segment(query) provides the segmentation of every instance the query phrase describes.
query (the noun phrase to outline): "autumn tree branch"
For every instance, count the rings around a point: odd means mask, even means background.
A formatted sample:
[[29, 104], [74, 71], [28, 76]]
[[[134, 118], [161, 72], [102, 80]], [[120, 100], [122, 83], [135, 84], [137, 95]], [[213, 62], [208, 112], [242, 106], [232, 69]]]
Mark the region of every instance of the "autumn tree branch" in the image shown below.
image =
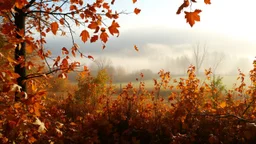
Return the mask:
[[27, 9], [30, 8], [35, 1], [36, 0], [32, 0], [23, 8]]

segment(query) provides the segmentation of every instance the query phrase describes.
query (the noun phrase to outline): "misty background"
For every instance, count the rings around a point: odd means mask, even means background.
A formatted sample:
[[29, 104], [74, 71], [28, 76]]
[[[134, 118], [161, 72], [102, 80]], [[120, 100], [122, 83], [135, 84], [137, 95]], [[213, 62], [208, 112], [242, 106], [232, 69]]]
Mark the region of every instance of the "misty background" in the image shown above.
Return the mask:
[[[80, 50], [86, 55], [92, 55], [96, 61], [91, 60], [87, 58], [83, 58], [70, 56], [71, 60], [76, 60], [81, 62], [81, 65], [86, 65], [93, 71], [97, 71], [97, 69], [107, 68], [111, 74], [115, 75], [121, 71], [126, 74], [138, 73], [141, 71], [147, 71], [148, 75], [152, 73], [156, 74], [159, 70], [163, 69], [170, 72], [174, 75], [186, 75], [187, 68], [191, 65], [197, 66], [196, 59], [195, 50], [198, 50], [198, 57], [199, 59], [204, 55], [200, 68], [198, 70], [198, 74], [204, 73], [204, 69], [212, 68], [215, 74], [220, 75], [238, 75], [238, 68], [247, 75], [252, 67], [256, 49], [255, 50], [256, 43], [248, 40], [239, 39], [231, 36], [211, 32], [190, 30], [162, 28], [155, 27], [157, 28], [145, 29], [137, 29], [121, 32], [119, 38], [111, 37], [104, 50], [102, 49], [102, 45], [100, 42], [83, 44], [78, 36], [76, 36], [76, 41], [80, 45]], [[67, 36], [65, 37], [53, 37], [49, 38], [46, 47], [52, 51], [53, 56], [61, 54], [61, 47], [71, 48], [72, 46], [71, 38]], [[133, 48], [136, 44], [139, 50], [138, 52]], [[95, 61], [102, 64], [104, 66], [99, 67]]]
[[[83, 28], [72, 27], [76, 33], [75, 36], [75, 42], [80, 46], [80, 50], [86, 55], [92, 55], [96, 61], [108, 62], [104, 65], [110, 73], [118, 79], [125, 76], [118, 76], [121, 72], [127, 75], [138, 75], [142, 71], [147, 72], [146, 76], [151, 73], [156, 75], [159, 70], [163, 69], [171, 72], [172, 75], [184, 76], [190, 64], [197, 65], [194, 50], [199, 44], [199, 58], [206, 48], [205, 56], [197, 74], [202, 75], [205, 69], [212, 68], [214, 74], [224, 76], [230, 75], [235, 76], [239, 75], [238, 68], [247, 75], [254, 65], [252, 65], [256, 52], [256, 42], [255, 35], [256, 31], [255, 27], [256, 21], [252, 20], [251, 16], [253, 12], [256, 1], [250, 0], [244, 1], [242, 6], [240, 1], [227, 0], [225, 1], [215, 1], [210, 5], [205, 5], [203, 1], [199, 1], [193, 5], [192, 10], [198, 8], [202, 10], [200, 14], [200, 22], [198, 22], [191, 28], [184, 18], [184, 14], [176, 15], [177, 9], [182, 2], [178, 1], [162, 0], [160, 4], [153, 0], [139, 0], [134, 6], [128, 1], [116, 1], [118, 11], [124, 10], [128, 12], [137, 7], [141, 9], [141, 13], [136, 17], [135, 14], [121, 15], [117, 22], [120, 24], [120, 36], [116, 38], [111, 35], [103, 51], [101, 42], [91, 43], [82, 43], [79, 36]], [[60, 55], [62, 46], [71, 49], [72, 45], [71, 38], [67, 32], [67, 36], [63, 37], [48, 35], [47, 40], [46, 48], [52, 51], [53, 57]], [[94, 61], [87, 58], [83, 58], [70, 56], [70, 61], [79, 61], [83, 65], [88, 66], [92, 71], [96, 71], [100, 69]], [[135, 44], [139, 48], [138, 53], [134, 48]], [[128, 81], [132, 81], [133, 78]]]

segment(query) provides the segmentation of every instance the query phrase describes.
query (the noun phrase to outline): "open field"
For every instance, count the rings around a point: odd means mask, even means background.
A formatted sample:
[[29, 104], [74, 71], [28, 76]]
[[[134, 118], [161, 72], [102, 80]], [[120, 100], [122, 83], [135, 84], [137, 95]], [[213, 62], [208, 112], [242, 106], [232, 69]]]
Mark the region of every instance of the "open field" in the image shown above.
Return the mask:
[[[220, 76], [224, 78], [222, 80], [224, 87], [225, 85], [226, 89], [233, 89], [235, 85], [239, 85], [241, 81], [239, 78], [237, 81], [237, 76]], [[148, 89], [153, 89], [154, 87], [154, 83], [153, 79], [151, 80], [142, 80], [144, 83], [145, 81], [145, 88]], [[121, 83], [114, 83], [114, 84], [116, 87], [117, 88], [125, 87], [128, 83], [129, 82], [125, 82]], [[175, 76], [177, 77], [172, 77], [171, 82], [170, 80], [170, 84], [174, 84], [174, 86], [178, 85], [173, 83], [174, 78], [175, 79], [178, 81], [179, 81], [179, 78], [188, 78], [185, 76]], [[209, 83], [209, 79], [208, 81], [205, 76], [200, 76], [199, 78], [201, 83], [205, 81], [205, 82]], [[244, 81], [248, 87], [249, 84], [250, 86], [250, 81], [249, 76], [246, 76]], [[140, 82], [140, 81], [131, 81], [134, 87], [138, 87]]]
[[[224, 86], [225, 86], [227, 90], [234, 89], [234, 84], [235, 84], [239, 85], [241, 80], [237, 80], [237, 76], [223, 76], [223, 77], [222, 81]], [[120, 94], [120, 93], [122, 90], [129, 82], [124, 82], [120, 83], [114, 83], [116, 93], [112, 96], [115, 97]], [[145, 88], [149, 91], [153, 91], [154, 89], [154, 83], [153, 79], [151, 80], [143, 80], [141, 81], [145, 82]], [[58, 99], [62, 99], [67, 97], [67, 93], [66, 91], [64, 92], [51, 92], [51, 94], [53, 97], [58, 96], [57, 100]], [[160, 96], [165, 98], [166, 100], [171, 93], [171, 90], [167, 89], [165, 89], [161, 88], [160, 92]], [[178, 82], [179, 80], [179, 78], [188, 78], [185, 76], [175, 76], [177, 77], [172, 77], [170, 84], [174, 84], [172, 85], [175, 86], [177, 85], [177, 83], [173, 83], [173, 81], [175, 78]], [[140, 81], [133, 81], [131, 82], [134, 88], [139, 88], [139, 85]], [[199, 77], [201, 83], [204, 82], [204, 81], [209, 83], [210, 81], [205, 78], [207, 77], [204, 76], [200, 76], [202, 77]], [[250, 81], [248, 76], [246, 77], [245, 78], [245, 82], [247, 86], [250, 85]], [[76, 85], [78, 83], [73, 83], [73, 85]], [[175, 89], [176, 88], [172, 89], [175, 90]]]
[[[237, 79], [237, 76], [223, 76], [222, 81], [223, 85], [225, 86], [226, 90], [233, 90], [234, 88], [239, 86], [241, 82], [241, 79]], [[172, 91], [178, 91], [174, 89], [176, 88], [172, 89], [174, 90], [166, 89], [161, 88], [159, 95], [161, 97], [165, 99], [165, 103], [168, 104], [168, 98], [170, 95]], [[114, 83], [114, 84], [116, 87], [116, 91], [117, 93], [112, 97], [116, 97], [128, 83], [128, 82], [126, 83]], [[147, 80], [143, 81], [143, 80], [141, 81], [145, 82], [145, 88], [149, 91], [153, 91], [154, 89], [154, 81], [152, 80]], [[179, 80], [179, 78], [188, 78], [184, 76], [182, 77], [178, 77], [178, 76], [176, 77], [172, 77], [170, 84], [174, 84], [172, 85], [175, 86], [177, 85], [177, 83], [173, 83], [173, 81], [175, 78], [178, 82]], [[138, 88], [139, 88], [139, 85], [140, 81], [134, 81], [130, 83], [132, 83], [133, 87]], [[249, 76], [245, 77], [244, 81], [248, 87], [251, 83], [250, 82]], [[201, 76], [203, 77], [199, 77], [201, 83], [205, 81], [205, 82], [210, 83], [210, 81], [205, 78], [207, 77]], [[240, 100], [240, 97], [239, 98]]]

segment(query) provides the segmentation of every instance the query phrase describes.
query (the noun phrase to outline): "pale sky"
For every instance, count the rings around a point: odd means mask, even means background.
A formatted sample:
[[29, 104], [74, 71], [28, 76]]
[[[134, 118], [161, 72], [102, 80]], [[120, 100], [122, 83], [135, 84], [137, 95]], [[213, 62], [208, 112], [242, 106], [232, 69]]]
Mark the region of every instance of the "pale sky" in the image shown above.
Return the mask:
[[[116, 0], [116, 5], [114, 9], [121, 11], [132, 12], [135, 7], [140, 8], [142, 12], [138, 15], [133, 14], [125, 15], [120, 15], [120, 18], [117, 20], [120, 25], [120, 37], [117, 38], [111, 37], [106, 45], [106, 49], [102, 51], [100, 43], [91, 44], [89, 43], [83, 44], [78, 36], [81, 32], [77, 31], [77, 41], [80, 45], [82, 50], [85, 54], [92, 54], [95, 58], [100, 57], [107, 57], [111, 59], [114, 65], [119, 65], [123, 66], [128, 70], [133, 70], [147, 68], [157, 70], [157, 69], [166, 68], [166, 63], [161, 59], [164, 57], [174, 57], [191, 54], [192, 45], [198, 43], [206, 43], [210, 51], [223, 52], [231, 57], [244, 57], [252, 59], [256, 56], [256, 20], [254, 20], [254, 12], [256, 1], [254, 0], [212, 0], [212, 5], [205, 5], [202, 0], [197, 0], [198, 4], [193, 4], [192, 9], [199, 9], [203, 10], [200, 14], [201, 20], [200, 22], [196, 22], [192, 29], [188, 23], [186, 23], [183, 11], [180, 15], [176, 15], [176, 11], [183, 1], [184, 0], [138, 0], [136, 4], [132, 4], [132, 0]], [[63, 39], [54, 38], [49, 41], [49, 46], [66, 45], [66, 47], [70, 47], [69, 38]], [[236, 63], [232, 63], [226, 62], [230, 67], [234, 65], [232, 69], [236, 69]], [[136, 52], [132, 46], [137, 45], [140, 51]], [[90, 60], [82, 60], [84, 63], [89, 64]]]
[[[202, 0], [197, 0], [198, 3], [192, 5], [192, 9], [202, 9], [202, 14], [200, 12], [201, 22], [195, 24], [192, 30], [197, 30], [210, 31], [222, 33], [245, 38], [249, 38], [251, 40], [255, 40], [255, 36], [256, 30], [255, 28], [256, 22], [254, 19], [255, 8], [256, 2], [255, 0], [212, 0], [212, 5], [205, 5]], [[122, 30], [124, 31], [128, 29], [144, 27], [148, 27], [148, 28], [156, 26], [163, 27], [172, 28], [191, 29], [190, 27], [184, 18], [184, 14], [176, 15], [176, 12], [183, 0], [158, 0], [160, 1], [152, 0], [139, 0], [135, 5], [131, 5], [131, 0], [117, 0], [118, 6], [125, 9], [131, 9], [137, 7], [142, 9], [141, 13], [137, 16], [126, 15], [121, 17], [119, 21], [122, 26]], [[126, 6], [132, 6], [127, 8]]]

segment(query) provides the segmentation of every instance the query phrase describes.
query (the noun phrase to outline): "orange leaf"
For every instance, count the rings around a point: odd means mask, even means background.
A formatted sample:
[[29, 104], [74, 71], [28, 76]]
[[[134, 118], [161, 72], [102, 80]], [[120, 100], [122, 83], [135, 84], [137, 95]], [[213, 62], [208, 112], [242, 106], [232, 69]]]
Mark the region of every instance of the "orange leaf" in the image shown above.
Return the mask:
[[199, 23], [200, 19], [199, 13], [202, 11], [197, 9], [193, 12], [186, 12], [185, 10], [185, 18], [186, 18], [188, 23], [189, 23], [192, 28], [195, 23], [195, 21], [198, 21]]
[[98, 39], [98, 35], [94, 35], [93, 37], [92, 35], [90, 42], [92, 43], [97, 41]]
[[137, 51], [139, 51], [138, 47], [135, 45], [134, 44], [134, 49]]
[[46, 33], [45, 32], [41, 32], [41, 35], [44, 37], [46, 37]]
[[120, 30], [116, 29], [120, 27], [118, 23], [116, 22], [114, 21], [116, 20], [113, 20], [112, 24], [109, 28], [108, 26], [109, 31], [112, 35], [117, 34], [118, 37], [119, 35], [119, 31]]
[[80, 35], [81, 38], [84, 43], [89, 39], [87, 38], [90, 38], [89, 32], [87, 30], [83, 30]]
[[138, 15], [139, 14], [141, 10], [137, 8], [135, 8], [134, 11], [134, 13]]
[[31, 44], [27, 43], [26, 46], [26, 52], [28, 53], [32, 53], [33, 52], [33, 48]]
[[69, 124], [73, 126], [78, 125], [76, 123], [72, 122]]
[[58, 75], [58, 78], [66, 79], [67, 78], [67, 74], [66, 73], [62, 73]]
[[58, 62], [60, 61], [60, 56], [58, 56], [53, 65], [54, 67], [55, 65], [58, 66]]
[[68, 65], [68, 61], [65, 57], [62, 61], [61, 66], [61, 68], [68, 68], [69, 64]]
[[104, 8], [108, 10], [110, 8], [108, 4], [109, 3], [104, 3], [103, 5], [103, 9]]
[[37, 89], [35, 83], [32, 83], [31, 86], [32, 91], [35, 92]]
[[35, 103], [34, 106], [33, 105], [35, 115], [39, 117], [40, 115], [41, 117], [40, 110], [39, 112], [40, 107], [41, 107], [39, 103]]
[[53, 34], [56, 35], [57, 29], [58, 31], [59, 26], [57, 22], [53, 22], [52, 24], [51, 22], [51, 29]]
[[10, 57], [8, 56], [7, 58], [8, 62], [17, 64], [17, 62]]
[[62, 54], [69, 54], [69, 52], [64, 46], [62, 49]]
[[100, 39], [105, 43], [107, 42], [109, 36], [108, 35], [106, 32], [102, 32], [100, 35]]
[[75, 58], [76, 56], [74, 49], [73, 51], [72, 49], [72, 54]]
[[205, 4], [211, 4], [211, 0], [204, 0]]
[[15, 6], [19, 9], [22, 9], [27, 2], [28, 1], [21, 0], [19, 0], [15, 2]]
[[87, 66], [84, 66], [84, 71], [89, 71]]
[[83, 20], [85, 16], [84, 13], [80, 13], [81, 20], [82, 18]]
[[96, 22], [91, 22], [88, 26], [88, 28], [92, 29], [96, 29], [98, 27], [98, 23]]
[[220, 102], [220, 107], [223, 108], [225, 108], [227, 104], [225, 103], [227, 102], [222, 102], [221, 104]]
[[183, 9], [184, 8], [189, 6], [189, 1], [188, 0], [184, 0], [184, 2], [178, 9], [176, 13], [176, 14], [180, 14]]
[[76, 5], [71, 5], [70, 8], [71, 12], [73, 10], [77, 10], [77, 9]]
[[32, 144], [33, 143], [37, 141], [33, 136], [31, 136], [28, 138], [28, 142]]
[[21, 108], [21, 103], [15, 103], [14, 106], [15, 109]]
[[61, 25], [64, 25], [66, 23], [64, 21], [66, 20], [63, 18], [62, 17], [59, 21]]
[[135, 2], [136, 4], [137, 0], [132, 0], [134, 4]]
[[27, 61], [27, 68], [30, 70], [34, 65], [30, 60], [28, 63]]

